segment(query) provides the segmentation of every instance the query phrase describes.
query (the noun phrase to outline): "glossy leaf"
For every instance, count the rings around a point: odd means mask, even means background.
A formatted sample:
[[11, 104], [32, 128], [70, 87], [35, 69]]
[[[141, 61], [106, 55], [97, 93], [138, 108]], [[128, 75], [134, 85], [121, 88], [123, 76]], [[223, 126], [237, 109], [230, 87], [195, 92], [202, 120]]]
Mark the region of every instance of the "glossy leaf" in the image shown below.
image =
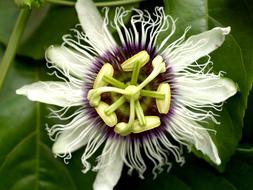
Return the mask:
[[[75, 11], [72, 7], [57, 6], [45, 4], [39, 9], [33, 9], [32, 13], [29, 20], [18, 50], [18, 54], [30, 57], [36, 59], [43, 59], [45, 50], [52, 44], [58, 44], [62, 43], [62, 35], [69, 33], [70, 28], [74, 28], [78, 21]], [[17, 18], [18, 12], [19, 11], [13, 1], [9, 1], [1, 0], [0, 3], [0, 42], [7, 44], [12, 28]]]
[[[50, 45], [55, 44], [62, 44], [62, 35], [70, 33], [70, 29], [75, 28], [79, 22], [74, 7], [69, 7], [50, 4], [46, 3], [39, 9], [33, 9], [32, 13], [28, 22], [26, 29], [22, 38], [20, 46], [17, 52], [19, 55], [26, 56], [30, 57], [37, 60], [44, 58], [45, 51]], [[10, 36], [11, 31], [17, 18], [18, 10], [16, 6], [12, 0], [10, 1], [0, 0], [0, 41], [6, 45]], [[110, 7], [109, 18], [113, 19], [115, 12], [116, 7]], [[133, 7], [138, 8], [138, 3], [134, 4], [130, 4], [123, 7], [126, 9], [130, 9]], [[103, 8], [99, 8], [102, 14], [104, 14]], [[116, 31], [111, 26], [110, 28], [111, 32]], [[129, 16], [126, 21], [130, 18], [131, 14]]]
[[252, 139], [253, 133], [253, 124], [252, 126], [253, 120], [253, 116], [252, 118], [253, 112], [253, 90], [251, 90], [248, 101], [248, 107], [245, 114], [244, 123], [243, 134], [242, 143], [243, 143], [251, 147], [253, 147], [253, 137]]
[[[248, 18], [251, 14], [243, 2], [233, 1], [218, 1], [214, 0], [210, 1], [170, 1], [164, 1], [166, 12], [174, 17], [178, 18], [179, 29], [177, 35], [182, 34], [183, 30], [186, 26], [191, 25], [191, 34], [199, 33], [204, 30], [210, 29], [216, 26], [232, 26], [232, 33], [226, 39], [225, 43], [217, 50], [211, 54], [214, 65], [214, 69], [217, 73], [220, 71], [226, 71], [226, 76], [234, 80], [239, 85], [240, 91], [239, 93], [227, 101], [224, 106], [219, 118], [218, 119], [221, 123], [219, 126], [212, 123], [205, 127], [214, 129], [217, 131], [217, 135], [212, 135], [217, 147], [223, 164], [219, 166], [219, 170], [223, 170], [226, 163], [234, 152], [241, 138], [241, 135], [244, 113], [246, 109], [247, 102], [247, 98], [252, 82], [252, 77], [247, 77], [247, 75], [252, 76], [253, 74], [253, 68], [246, 69], [247, 65], [252, 68], [252, 59], [248, 59], [247, 52], [242, 51], [242, 47], [246, 45], [237, 41], [234, 37], [234, 35], [243, 36], [237, 33], [238, 32], [242, 22], [244, 22], [238, 18], [244, 19]], [[253, 39], [248, 31], [244, 38]], [[209, 161], [209, 159], [198, 152], [193, 151], [198, 155], [203, 157]], [[248, 25], [244, 25], [245, 30], [247, 31], [252, 29]], [[247, 43], [249, 48], [253, 49], [253, 46]], [[248, 60], [251, 63], [247, 63]]]
[[[140, 180], [136, 177], [129, 178], [128, 176], [123, 177], [115, 190], [125, 190], [130, 189], [135, 190], [140, 189], [151, 190], [155, 189], [164, 190], [170, 189], [171, 190], [215, 190], [213, 189], [221, 190], [225, 189], [232, 190], [247, 190], [251, 189], [253, 184], [252, 180], [253, 174], [253, 168], [252, 155], [244, 157], [238, 154], [231, 159], [228, 163], [227, 169], [225, 173], [221, 174], [208, 165], [202, 161], [192, 157], [188, 157], [186, 163], [183, 167], [175, 166], [171, 169], [169, 173], [165, 172], [159, 174], [157, 178], [153, 180], [153, 175], [149, 176], [144, 180]], [[127, 182], [131, 180], [131, 184]]]
[[[253, 3], [250, 1], [244, 1], [240, 2], [233, 0], [231, 1], [214, 1], [210, 5], [210, 22], [219, 25], [230, 25], [232, 29], [231, 42], [232, 40], [238, 50], [239, 54], [235, 52], [231, 52], [231, 46], [227, 47], [226, 57], [231, 60], [227, 64], [227, 66], [234, 70], [233, 75], [238, 79], [241, 88], [240, 95], [243, 101], [240, 109], [238, 105], [236, 112], [241, 113], [241, 117], [243, 117], [246, 106], [248, 105], [248, 112], [244, 121], [244, 123], [246, 126], [245, 133], [248, 133], [247, 129], [252, 130], [252, 113], [252, 94], [248, 103], [247, 101], [249, 92], [252, 87], [253, 77], [253, 39], [252, 35], [253, 31], [252, 25], [253, 23]], [[241, 60], [242, 64], [241, 68], [237, 67], [235, 60]], [[249, 133], [244, 135], [251, 138]], [[230, 109], [235, 110], [232, 104]], [[243, 112], [240, 111], [243, 109]], [[239, 122], [242, 123], [242, 120]]]
[[0, 177], [0, 189], [22, 190], [33, 189], [54, 190], [58, 189], [75, 190], [81, 190], [85, 186], [91, 187], [94, 177], [94, 173], [89, 173], [84, 176], [81, 172], [82, 167], [80, 159], [81, 155], [78, 153], [80, 155], [74, 157], [71, 162], [71, 165], [67, 165], [61, 160], [54, 157], [51, 151], [52, 144], [49, 140], [45, 130], [45, 124], [55, 122], [46, 118], [49, 113], [48, 106], [37, 103], [32, 103], [24, 97], [18, 96], [15, 94], [15, 90], [21, 86], [38, 80], [43, 78], [44, 74], [41, 73], [42, 68], [37, 65], [33, 66], [30, 65], [31, 60], [21, 60], [15, 62], [9, 73], [0, 96], [0, 153]]
[[[243, 120], [247, 104], [248, 95], [252, 86], [253, 78], [253, 57], [251, 52], [253, 52], [253, 39], [252, 35], [253, 29], [251, 26], [253, 22], [252, 19], [252, 11], [246, 1], [239, 2], [235, 0], [228, 0], [224, 1], [209, 1], [209, 22], [211, 26], [231, 26], [232, 30], [228, 40], [220, 50], [215, 52], [213, 58], [214, 63], [219, 62], [219, 64], [214, 64], [215, 71], [222, 70], [226, 71], [226, 76], [231, 78], [239, 84], [240, 92], [228, 102], [221, 116], [221, 122], [225, 117], [228, 125], [221, 125], [217, 134], [216, 140], [219, 141], [218, 144], [221, 153], [227, 153], [227, 158], [224, 154], [223, 160], [230, 160], [228, 155], [233, 153], [232, 147], [236, 148], [241, 136], [241, 128], [243, 125]], [[231, 147], [230, 152], [227, 147]], [[230, 119], [226, 116], [229, 114]], [[218, 140], [220, 139], [225, 139], [222, 141]]]
[[14, 26], [16, 20], [18, 16], [18, 8], [14, 5], [14, 1], [10, 1], [0, 0], [0, 42], [6, 45], [11, 33]]

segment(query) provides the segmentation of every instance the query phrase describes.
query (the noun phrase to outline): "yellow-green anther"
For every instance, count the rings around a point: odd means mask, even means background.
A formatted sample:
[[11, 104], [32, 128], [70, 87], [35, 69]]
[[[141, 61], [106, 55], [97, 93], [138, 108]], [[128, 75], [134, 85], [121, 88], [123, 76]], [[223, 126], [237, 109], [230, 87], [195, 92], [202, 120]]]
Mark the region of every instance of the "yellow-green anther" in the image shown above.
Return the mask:
[[100, 94], [96, 93], [97, 91], [96, 89], [92, 89], [88, 92], [87, 99], [89, 100], [89, 104], [93, 107], [95, 107], [99, 105], [101, 99]]
[[124, 96], [121, 96], [118, 100], [108, 107], [105, 111], [106, 115], [109, 115], [118, 109], [121, 105], [125, 103], [126, 100]]
[[158, 99], [164, 99], [165, 98], [165, 94], [164, 94], [160, 92], [148, 90], [141, 90], [140, 93], [141, 96], [150, 97]]
[[107, 126], [112, 127], [116, 125], [118, 121], [117, 119], [117, 115], [113, 112], [109, 115], [107, 115], [105, 114], [105, 110], [110, 106], [104, 102], [101, 101], [97, 107], [95, 107], [96, 110], [99, 115], [105, 123]]
[[132, 129], [130, 128], [132, 127], [127, 124], [129, 123], [121, 122], [117, 124], [114, 128], [115, 133], [120, 134], [121, 136], [125, 136], [129, 134], [130, 134]]
[[132, 128], [132, 133], [139, 133], [153, 129], [160, 126], [161, 124], [160, 118], [157, 116], [145, 116], [146, 124], [143, 126], [141, 126], [139, 120], [135, 120], [133, 125]]
[[[100, 70], [94, 82], [93, 87], [88, 93], [87, 98], [91, 106], [95, 108], [98, 114], [107, 126], [111, 127], [115, 126], [114, 131], [121, 136], [125, 136], [131, 133], [139, 133], [153, 129], [160, 126], [161, 122], [159, 116], [145, 116], [142, 106], [139, 100], [140, 96], [155, 98], [156, 99], [156, 103], [159, 113], [168, 113], [170, 106], [170, 102], [171, 96], [169, 83], [161, 83], [156, 91], [142, 89], [147, 85], [161, 73], [166, 72], [166, 66], [161, 55], [157, 55], [152, 61], [153, 70], [139, 85], [138, 83], [141, 67], [148, 63], [150, 58], [149, 54], [145, 51], [141, 51], [130, 58], [121, 64], [123, 71], [132, 71], [131, 80], [125, 83], [118, 80], [113, 77], [114, 71], [113, 67], [108, 63], [104, 64]], [[117, 109], [121, 108], [126, 101], [130, 104], [128, 123], [121, 121], [118, 124], [117, 116], [115, 112]], [[101, 100], [101, 94], [107, 93], [115, 93], [121, 97], [110, 105], [109, 105]], [[122, 77], [124, 81], [126, 78]], [[110, 86], [106, 85], [110, 84]]]
[[162, 62], [161, 65], [161, 69], [160, 73], [162, 73], [166, 72], [166, 66], [165, 62]]
[[105, 81], [107, 83], [112, 84], [110, 85], [114, 86], [118, 88], [122, 88], [122, 89], [126, 88], [126, 85], [122, 82], [110, 76], [106, 75], [103, 76], [103, 81]]
[[146, 121], [143, 110], [139, 101], [136, 101], [135, 108], [136, 114], [139, 122], [141, 126], [145, 125], [146, 123]]
[[99, 87], [106, 86], [108, 83], [104, 80], [103, 79], [104, 76], [107, 76], [112, 77], [114, 73], [114, 70], [111, 64], [107, 63], [105, 63], [102, 67], [97, 75], [97, 76], [94, 82], [93, 87], [94, 89]]
[[162, 73], [166, 71], [166, 66], [164, 62], [163, 63], [163, 59], [162, 56], [158, 55], [152, 60], [152, 64], [153, 68], [157, 67], [161, 67], [160, 73]]
[[150, 57], [148, 53], [146, 53], [148, 52], [144, 50], [142, 51], [141, 51], [125, 61], [121, 64], [121, 66], [124, 72], [125, 71], [132, 71], [136, 62], [139, 62], [140, 64], [140, 68], [144, 66], [149, 61]]
[[163, 62], [163, 57], [159, 55], [157, 55], [152, 61], [152, 66], [155, 67], [155, 65], [158, 65]]
[[156, 105], [159, 112], [159, 113], [163, 114], [167, 114], [169, 112], [171, 99], [171, 92], [169, 83], [161, 83], [158, 87], [157, 92], [159, 92], [165, 94], [165, 98], [163, 99], [156, 99]]

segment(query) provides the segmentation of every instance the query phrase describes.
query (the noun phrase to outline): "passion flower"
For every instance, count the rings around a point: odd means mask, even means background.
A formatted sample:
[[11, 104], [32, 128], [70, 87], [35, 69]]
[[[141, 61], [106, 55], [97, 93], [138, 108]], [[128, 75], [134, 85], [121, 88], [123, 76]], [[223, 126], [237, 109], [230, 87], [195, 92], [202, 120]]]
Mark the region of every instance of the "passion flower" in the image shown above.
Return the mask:
[[[56, 124], [48, 129], [49, 136], [54, 140], [53, 154], [70, 160], [72, 152], [84, 146], [84, 152], [81, 159], [84, 167], [83, 172], [87, 172], [92, 167], [88, 160], [102, 145], [104, 149], [97, 159], [97, 164], [92, 169], [99, 172], [93, 186], [95, 190], [112, 190], [119, 179], [124, 164], [129, 167], [129, 174], [135, 169], [142, 179], [147, 167], [145, 160], [149, 159], [154, 163], [153, 172], [154, 176], [166, 166], [170, 168], [171, 164], [169, 160], [173, 157], [177, 163], [183, 164], [182, 145], [186, 146], [190, 151], [192, 146], [207, 156], [218, 166], [221, 162], [218, 151], [209, 134], [210, 129], [206, 129], [201, 125], [205, 122], [217, 122], [216, 117], [224, 101], [235, 94], [238, 86], [231, 80], [222, 76], [222, 72], [216, 74], [212, 72], [212, 63], [208, 54], [220, 46], [224, 41], [225, 37], [230, 31], [230, 27], [224, 28], [219, 27], [185, 39], [188, 27], [180, 38], [173, 42], [169, 42], [176, 29], [175, 21], [169, 16], [165, 15], [162, 7], [155, 8], [153, 15], [146, 11], [134, 9], [129, 26], [124, 25], [124, 19], [131, 12], [120, 8], [116, 9], [114, 20], [110, 21], [108, 17], [108, 9], [105, 9], [105, 16], [103, 20], [91, 0], [78, 0], [76, 6], [77, 13], [83, 30], [73, 29], [73, 34], [63, 36], [64, 43], [59, 47], [51, 45], [45, 54], [50, 68], [56, 69], [62, 75], [57, 75], [62, 81], [37, 82], [23, 87], [17, 90], [17, 94], [25, 95], [31, 100], [59, 106], [60, 110], [52, 112], [52, 117], [56, 117], [61, 120], [73, 120], [66, 124]], [[108, 26], [112, 26], [117, 32], [119, 43], [116, 42], [108, 30]], [[68, 115], [68, 109], [73, 106], [76, 110], [72, 115]], [[206, 61], [197, 61], [202, 57], [208, 57]]]

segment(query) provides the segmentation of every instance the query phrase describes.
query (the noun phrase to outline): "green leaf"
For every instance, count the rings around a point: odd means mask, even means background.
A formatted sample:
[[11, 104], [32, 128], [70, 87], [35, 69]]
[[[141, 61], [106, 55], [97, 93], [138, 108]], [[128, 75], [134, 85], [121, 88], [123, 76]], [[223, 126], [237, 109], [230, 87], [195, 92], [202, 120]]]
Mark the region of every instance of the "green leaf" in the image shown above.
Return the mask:
[[174, 39], [176, 39], [181, 36], [186, 28], [186, 27], [191, 26], [191, 30], [189, 31], [189, 35], [196, 34], [204, 31], [208, 29], [207, 14], [207, 1], [205, 0], [191, 0], [193, 1], [183, 0], [178, 1], [176, 0], [164, 0], [165, 13], [171, 15], [174, 19], [178, 19], [178, 20], [176, 24], [177, 26], [177, 30]]
[[[50, 45], [55, 44], [62, 44], [62, 36], [67, 33], [69, 33], [71, 28], [74, 28], [78, 21], [76, 14], [74, 9], [69, 7], [53, 6], [47, 5], [40, 9], [33, 11], [29, 21], [28, 22], [28, 26], [23, 37], [23, 40], [18, 51], [18, 54], [34, 58], [35, 59], [43, 59], [44, 57], [45, 51]], [[62, 19], [64, 16], [64, 20]]]
[[248, 107], [246, 111], [244, 119], [244, 123], [243, 134], [242, 143], [250, 145], [252, 148], [253, 146], [253, 116], [252, 118], [253, 112], [253, 90], [251, 90], [248, 100]]
[[[154, 180], [152, 175], [148, 176], [145, 180], [141, 180], [137, 178], [124, 176], [120, 182], [117, 186], [116, 190], [123, 190], [130, 189], [135, 190], [140, 189], [151, 190], [155, 189], [164, 190], [215, 190], [213, 189], [221, 190], [225, 189], [230, 190], [247, 190], [252, 189], [253, 184], [252, 180], [253, 174], [253, 155], [245, 157], [241, 157], [240, 155], [235, 155], [229, 162], [225, 173], [221, 174], [208, 165], [202, 161], [198, 159], [189, 156], [186, 160], [186, 164], [182, 167], [175, 165], [173, 167], [169, 173], [165, 172], [161, 174]], [[128, 183], [129, 180], [132, 183]]]
[[[25, 31], [19, 48], [17, 54], [27, 56], [36, 59], [43, 59], [45, 51], [51, 44], [61, 44], [63, 35], [70, 32], [68, 31], [75, 26], [78, 22], [77, 16], [73, 7], [57, 6], [46, 4], [39, 9], [33, 9], [32, 13], [29, 20]], [[12, 0], [8, 1], [0, 0], [0, 41], [6, 45], [8, 41], [11, 31], [17, 18], [18, 9]]]
[[6, 1], [7, 0], [0, 0], [0, 42], [6, 45], [16, 21], [17, 17], [18, 17], [19, 9], [15, 6], [14, 1], [10, 0]]
[[[242, 109], [245, 111], [246, 106], [249, 93], [252, 87], [253, 77], [253, 42], [253, 35], [252, 37], [253, 30], [252, 26], [253, 20], [253, 5], [251, 1], [243, 1], [239, 2], [234, 0], [230, 1], [214, 1], [210, 6], [210, 20], [214, 23], [221, 25], [230, 25], [232, 29], [232, 33], [231, 37], [237, 48], [240, 53], [235, 55], [234, 56], [234, 52], [229, 52], [229, 46], [227, 49], [227, 57], [231, 60], [229, 64], [230, 68], [234, 70], [233, 74], [237, 79], [239, 81], [241, 90], [240, 95], [243, 100]], [[236, 57], [241, 60], [242, 64], [241, 68], [236, 67], [236, 62], [232, 59]], [[248, 109], [252, 111], [252, 97], [248, 103], [249, 107]], [[244, 120], [247, 127], [249, 120], [249, 114]], [[242, 116], [245, 112], [241, 112]], [[235, 109], [232, 106], [231, 109]]]
[[216, 71], [221, 70], [226, 71], [226, 76], [238, 83], [240, 91], [237, 95], [227, 102], [221, 115], [220, 121], [225, 121], [225, 125], [221, 124], [218, 131], [216, 138], [220, 152], [224, 160], [229, 160], [229, 155], [233, 153], [241, 137], [241, 128], [243, 125], [243, 120], [247, 104], [248, 95], [252, 86], [253, 76], [253, 57], [251, 52], [253, 52], [253, 39], [252, 34], [253, 30], [252, 26], [252, 10], [244, 1], [228, 0], [223, 1], [209, 1], [209, 16], [210, 26], [231, 26], [232, 31], [230, 36], [221, 49], [220, 49], [213, 54], [214, 67]]
[[[32, 13], [29, 20], [17, 52], [18, 55], [27, 56], [37, 60], [44, 58], [45, 51], [50, 45], [55, 44], [62, 44], [62, 35], [70, 33], [70, 29], [74, 28], [79, 23], [74, 7], [62, 6], [57, 6], [50, 4], [46, 4], [39, 9], [33, 9]], [[6, 45], [10, 36], [9, 36], [11, 32], [18, 15], [18, 10], [15, 5], [13, 1], [8, 1], [0, 0], [0, 42]], [[110, 7], [109, 17], [112, 21], [115, 13], [116, 7]], [[124, 6], [125, 9], [137, 8], [140, 3], [135, 3]], [[110, 28], [112, 33], [116, 29]], [[130, 13], [129, 16], [126, 20], [130, 19]], [[100, 9], [103, 15], [102, 7]]]
[[[232, 26], [232, 33], [226, 39], [225, 43], [217, 50], [211, 54], [212, 60], [214, 63], [214, 69], [216, 72], [223, 71], [227, 72], [225, 76], [232, 79], [239, 85], [240, 91], [238, 94], [228, 100], [225, 104], [218, 120], [222, 123], [218, 125], [211, 123], [206, 127], [213, 128], [217, 131], [217, 135], [212, 135], [214, 141], [218, 149], [223, 164], [217, 168], [220, 170], [224, 170], [225, 165], [233, 154], [241, 138], [241, 134], [243, 122], [243, 117], [246, 109], [248, 93], [251, 87], [253, 77], [252, 56], [249, 52], [252, 52], [253, 48], [252, 43], [247, 43], [246, 40], [252, 41], [252, 30], [249, 10], [243, 1], [228, 1], [230, 0], [218, 1], [214, 0], [208, 1], [204, 0], [198, 1], [189, 1], [185, 0], [181, 1], [164, 1], [166, 13], [171, 14], [174, 18], [178, 18], [177, 26], [179, 26], [175, 36], [177, 37], [181, 35], [187, 26], [191, 25], [191, 29], [190, 34], [194, 34], [199, 33], [205, 30], [210, 29], [216, 26]], [[209, 159], [198, 152], [194, 151], [199, 156], [203, 157], [212, 164]], [[240, 37], [240, 41], [236, 39]]]
[[[21, 190], [33, 189], [54, 190], [60, 189], [73, 190], [80, 190], [87, 186], [91, 189], [95, 173], [90, 172], [85, 175], [81, 172], [82, 166], [80, 158], [83, 151], [75, 153], [71, 161], [71, 164], [67, 165], [60, 159], [56, 159], [51, 151], [52, 142], [50, 142], [45, 129], [45, 124], [55, 122], [47, 119], [47, 115], [49, 114], [48, 107], [49, 106], [31, 102], [25, 97], [15, 95], [15, 90], [22, 86], [45, 78], [44, 72], [45, 72], [41, 65], [44, 67], [44, 63], [31, 64], [32, 60], [24, 59], [26, 60], [16, 60], [8, 75], [3, 89], [0, 95], [0, 153], [0, 189]], [[0, 45], [0, 61], [2, 54], [2, 48]]]

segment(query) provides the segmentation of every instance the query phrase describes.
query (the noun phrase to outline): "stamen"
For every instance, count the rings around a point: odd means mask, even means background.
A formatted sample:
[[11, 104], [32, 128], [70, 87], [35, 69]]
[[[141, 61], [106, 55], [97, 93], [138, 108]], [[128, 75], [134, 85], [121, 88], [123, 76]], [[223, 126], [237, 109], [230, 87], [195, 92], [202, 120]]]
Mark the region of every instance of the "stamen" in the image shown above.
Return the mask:
[[149, 83], [156, 77], [161, 73], [165, 72], [166, 70], [165, 64], [166, 63], [162, 62], [161, 56], [154, 58], [154, 60], [152, 62], [153, 70], [149, 76], [137, 87], [140, 89], [141, 89], [147, 85]]
[[136, 85], [138, 80], [140, 70], [141, 66], [140, 62], [136, 62], [134, 65], [134, 68], [132, 73], [131, 82], [132, 85]]
[[171, 100], [171, 96], [170, 85], [167, 83], [161, 83], [158, 87], [157, 91], [164, 94], [165, 96], [165, 98], [163, 99], [156, 99], [156, 103], [159, 113], [166, 114], [169, 112], [170, 104]]
[[103, 80], [109, 84], [113, 85], [115, 87], [124, 89], [125, 87], [126, 89], [126, 85], [122, 82], [110, 76], [106, 75], [104, 77], [103, 75]]
[[134, 98], [131, 98], [130, 103], [130, 114], [128, 123], [122, 122], [117, 124], [114, 129], [115, 132], [123, 136], [127, 135], [131, 133], [132, 129], [131, 129], [133, 124], [135, 120], [135, 102]]
[[107, 63], [103, 65], [98, 74], [94, 82], [93, 89], [94, 87], [94, 89], [99, 87], [106, 86], [108, 84], [104, 79], [103, 81], [104, 76], [112, 77], [114, 72], [114, 70], [111, 64]]
[[150, 57], [148, 53], [146, 53], [148, 52], [144, 50], [142, 51], [141, 51], [125, 61], [121, 64], [121, 66], [124, 72], [125, 71], [132, 71], [134, 67], [136, 62], [139, 62], [140, 64], [140, 68], [144, 66], [149, 61]]
[[153, 68], [154, 68], [163, 62], [163, 60], [162, 56], [158, 55], [152, 60], [152, 64]]
[[161, 122], [159, 117], [157, 116], [145, 116], [146, 124], [143, 126], [139, 124], [141, 123], [137, 120], [135, 120], [135, 121], [132, 128], [132, 132], [135, 133], [139, 133], [149, 130], [153, 129], [161, 125]]
[[131, 133], [131, 129], [128, 124], [129, 123], [121, 122], [117, 124], [114, 129], [114, 132], [121, 135], [122, 136], [126, 136], [130, 134]]
[[141, 96], [150, 97], [157, 99], [164, 99], [165, 98], [165, 94], [160, 92], [147, 90], [141, 90], [140, 93]]
[[107, 115], [105, 114], [105, 110], [110, 106], [104, 102], [101, 101], [97, 107], [95, 107], [95, 108], [97, 112], [101, 118], [105, 123], [107, 126], [112, 127], [116, 125], [118, 121], [117, 119], [117, 115], [113, 112], [109, 115]]
[[121, 96], [118, 100], [108, 107], [105, 111], [106, 115], [109, 115], [118, 109], [121, 105], [125, 103], [126, 100], [124, 96]]
[[117, 88], [115, 87], [110, 87], [104, 86], [106, 87], [100, 87], [95, 89], [91, 89], [88, 93], [87, 98], [88, 99], [91, 106], [95, 107], [99, 104], [101, 97], [100, 95], [103, 93], [108, 92], [113, 92], [121, 94], [123, 94], [127, 95], [128, 92], [126, 90]]
[[138, 100], [140, 95], [140, 90], [138, 89], [139, 88], [133, 85], [129, 85], [125, 90], [127, 93], [126, 92], [125, 96], [128, 100], [135, 99], [133, 100]]
[[133, 122], [134, 124], [135, 116], [135, 99], [133, 98], [131, 98], [130, 103], [130, 114], [128, 123], [129, 127], [132, 127]]
[[[152, 64], [153, 70], [149, 76], [142, 82], [138, 86], [138, 81], [141, 67], [148, 63], [150, 56], [146, 51], [141, 51], [125, 61], [121, 65], [124, 72], [132, 71], [131, 80], [125, 84], [125, 83], [118, 80], [113, 77], [114, 71], [112, 66], [108, 63], [104, 64], [95, 80], [93, 87], [95, 87], [88, 92], [87, 98], [89, 101], [90, 105], [94, 107], [101, 118], [109, 127], [115, 126], [114, 129], [115, 133], [124, 136], [128, 135], [131, 133], [140, 133], [160, 126], [161, 122], [159, 116], [145, 116], [142, 107], [139, 100], [141, 96], [155, 98], [157, 107], [159, 113], [166, 114], [168, 113], [170, 106], [170, 101], [171, 97], [170, 91], [170, 87], [168, 83], [163, 83], [159, 85], [157, 91], [142, 89], [161, 73], [165, 72], [166, 68], [162, 56], [158, 55], [152, 60]], [[127, 100], [130, 104], [130, 115], [129, 113], [128, 123], [122, 122], [117, 123], [118, 121], [115, 111], [123, 105]], [[122, 95], [119, 99], [114, 102], [113, 104], [109, 105], [101, 101], [101, 94], [106, 92], [115, 93]], [[105, 86], [109, 84], [113, 86]]]
[[139, 101], [136, 101], [135, 107], [136, 105], [135, 110], [136, 108], [136, 114], [139, 122], [141, 126], [142, 126], [146, 124], [146, 121], [143, 110]]

